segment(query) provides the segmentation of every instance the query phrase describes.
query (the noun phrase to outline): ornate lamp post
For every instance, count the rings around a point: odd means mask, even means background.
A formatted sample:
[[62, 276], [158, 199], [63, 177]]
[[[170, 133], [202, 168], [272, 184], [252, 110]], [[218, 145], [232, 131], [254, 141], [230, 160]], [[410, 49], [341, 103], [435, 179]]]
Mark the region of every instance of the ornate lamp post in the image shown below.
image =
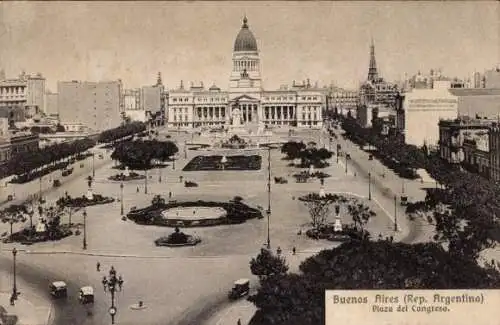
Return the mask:
[[108, 277], [104, 276], [102, 282], [105, 291], [109, 292], [111, 295], [111, 305], [108, 311], [111, 317], [112, 324], [115, 324], [114, 319], [116, 315], [117, 311], [117, 307], [115, 305], [115, 293], [121, 291], [124, 282], [121, 276], [117, 277], [116, 275], [116, 271], [112, 265]]
[[267, 185], [268, 189], [268, 208], [266, 212], [267, 212], [267, 222], [268, 220], [267, 227], [267, 248], [271, 250], [270, 235], [270, 225], [271, 205], [271, 147], [268, 147], [268, 181]]
[[369, 171], [368, 176], [368, 188], [369, 192], [368, 199], [371, 200], [371, 174]]
[[394, 195], [394, 231], [396, 232], [398, 231], [397, 214], [397, 197], [398, 196]]
[[121, 210], [121, 215], [122, 217], [124, 213], [123, 196], [123, 190], [124, 186], [122, 182], [120, 185], [120, 201], [121, 205], [120, 212]]
[[17, 300], [18, 291], [17, 290], [16, 268], [16, 261], [17, 249], [14, 247], [12, 251], [13, 259], [13, 290], [11, 299], [12, 301], [12, 305], [14, 300]]
[[84, 219], [83, 228], [83, 250], [85, 250], [87, 249], [87, 245], [86, 230], [86, 219], [87, 215], [86, 210], [84, 210], [83, 215]]

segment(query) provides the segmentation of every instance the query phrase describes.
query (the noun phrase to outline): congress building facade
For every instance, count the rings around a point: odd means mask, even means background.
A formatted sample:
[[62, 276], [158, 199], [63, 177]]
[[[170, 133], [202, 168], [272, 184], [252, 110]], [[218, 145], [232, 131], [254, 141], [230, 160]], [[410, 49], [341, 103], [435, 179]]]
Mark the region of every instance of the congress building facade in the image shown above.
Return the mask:
[[211, 127], [215, 128], [238, 124], [244, 125], [255, 124], [271, 126], [292, 126], [308, 128], [318, 128], [322, 126], [322, 111], [326, 105], [327, 89], [311, 85], [309, 80], [299, 83], [293, 82], [292, 86], [282, 86], [279, 90], [267, 91], [263, 90], [261, 74], [259, 51], [257, 46], [257, 42], [249, 27], [247, 18], [245, 17], [241, 28], [235, 40], [232, 59], [233, 65], [229, 80], [229, 89], [225, 92], [215, 85], [206, 89], [203, 83], [191, 85], [187, 88], [182, 81], [177, 89], [168, 91], [168, 126], [176, 128]]

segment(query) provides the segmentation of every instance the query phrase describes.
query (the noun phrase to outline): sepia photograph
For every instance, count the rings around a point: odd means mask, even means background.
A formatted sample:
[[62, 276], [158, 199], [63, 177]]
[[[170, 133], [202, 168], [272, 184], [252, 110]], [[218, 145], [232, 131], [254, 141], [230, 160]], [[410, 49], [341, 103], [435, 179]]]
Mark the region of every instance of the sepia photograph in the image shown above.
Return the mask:
[[1, 1], [0, 10], [0, 325], [396, 325], [500, 325], [500, 136], [500, 1]]

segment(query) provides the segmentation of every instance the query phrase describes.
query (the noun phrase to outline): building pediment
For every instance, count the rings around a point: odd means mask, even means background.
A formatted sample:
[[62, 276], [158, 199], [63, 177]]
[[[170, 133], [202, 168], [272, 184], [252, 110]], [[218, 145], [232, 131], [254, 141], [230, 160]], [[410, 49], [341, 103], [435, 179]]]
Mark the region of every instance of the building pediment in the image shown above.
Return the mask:
[[252, 102], [259, 101], [259, 99], [245, 94], [237, 97], [232, 100], [234, 102]]

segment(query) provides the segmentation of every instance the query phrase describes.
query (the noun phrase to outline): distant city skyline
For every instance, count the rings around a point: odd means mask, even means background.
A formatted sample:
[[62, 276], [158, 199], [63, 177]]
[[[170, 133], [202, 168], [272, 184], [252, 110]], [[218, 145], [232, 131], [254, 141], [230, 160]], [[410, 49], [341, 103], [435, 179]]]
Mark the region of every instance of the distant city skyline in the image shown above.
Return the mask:
[[204, 82], [206, 87], [214, 83], [225, 90], [228, 86], [232, 63], [231, 58], [234, 41], [244, 15], [248, 17], [250, 29], [257, 38], [262, 64], [263, 85], [265, 89], [274, 89], [282, 85], [309, 79], [322, 85], [333, 82], [339, 87], [354, 88], [367, 78], [370, 41], [374, 39], [378, 73], [387, 80], [396, 80], [420, 71], [427, 73], [429, 69], [441, 69], [445, 75], [463, 77], [495, 67], [500, 61], [500, 8], [497, 2], [226, 2], [221, 3], [209, 2], [1, 2], [0, 7], [0, 66], [9, 78], [17, 77], [21, 71], [42, 73], [47, 79], [48, 90], [57, 91], [57, 81], [82, 80], [92, 81], [122, 79], [125, 88], [134, 88], [155, 83], [158, 71], [162, 73], [163, 82], [168, 89], [177, 88], [182, 79], [187, 87], [190, 82]]

